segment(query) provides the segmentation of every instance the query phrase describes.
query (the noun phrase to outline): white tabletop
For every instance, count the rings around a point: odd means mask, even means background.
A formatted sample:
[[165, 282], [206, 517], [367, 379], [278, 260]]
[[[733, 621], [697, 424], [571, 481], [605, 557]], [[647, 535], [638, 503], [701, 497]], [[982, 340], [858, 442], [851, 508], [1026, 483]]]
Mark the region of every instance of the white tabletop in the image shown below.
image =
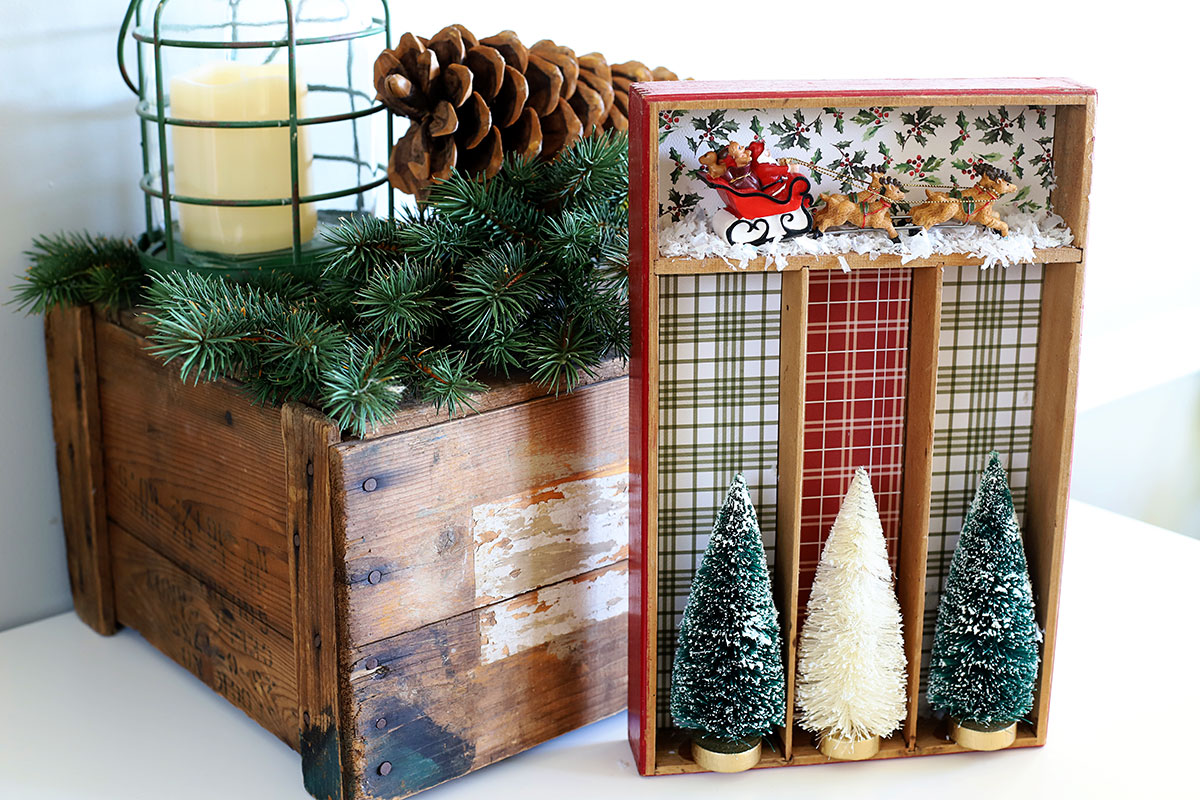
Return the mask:
[[[1200, 716], [1200, 622], [1200, 542], [1076, 502], [1071, 505], [1048, 746], [1038, 749], [764, 770], [736, 775], [637, 776], [626, 740], [624, 714], [602, 721], [420, 795], [431, 800], [470, 798], [737, 798], [914, 797], [1026, 798], [1031, 797], [1200, 797], [1200, 781], [1193, 776], [1197, 733], [1189, 728]], [[111, 638], [97, 636], [69, 613], [0, 634], [0, 798], [7, 800], [201, 800], [236, 798], [303, 800], [299, 756], [128, 629]]]

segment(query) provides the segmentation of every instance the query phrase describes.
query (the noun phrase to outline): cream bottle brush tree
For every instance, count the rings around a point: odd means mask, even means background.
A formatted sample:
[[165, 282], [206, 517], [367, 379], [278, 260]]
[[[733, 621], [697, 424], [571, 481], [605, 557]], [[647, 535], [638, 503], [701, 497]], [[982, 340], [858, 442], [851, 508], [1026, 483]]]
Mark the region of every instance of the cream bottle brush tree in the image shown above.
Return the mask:
[[800, 641], [797, 683], [797, 709], [801, 726], [821, 736], [821, 751], [832, 757], [850, 760], [871, 757], [878, 749], [879, 737], [888, 735], [898, 727], [906, 711], [906, 668], [901, 619], [883, 532], [868, 474], [860, 467], [856, 472], [826, 542], [815, 577]]

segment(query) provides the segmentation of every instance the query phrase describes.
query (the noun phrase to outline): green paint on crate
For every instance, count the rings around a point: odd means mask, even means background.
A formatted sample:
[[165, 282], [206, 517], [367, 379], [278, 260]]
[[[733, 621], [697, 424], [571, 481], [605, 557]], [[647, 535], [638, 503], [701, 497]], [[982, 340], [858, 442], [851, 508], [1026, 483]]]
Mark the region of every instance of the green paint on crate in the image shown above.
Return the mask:
[[[301, 727], [300, 743], [304, 787], [313, 797], [325, 800], [339, 800], [343, 797], [342, 788], [342, 775], [340, 755], [340, 735], [336, 724], [325, 727]], [[331, 708], [327, 707], [323, 710], [324, 718], [336, 718]]]
[[[388, 798], [410, 795], [465, 774], [472, 769], [475, 758], [475, 745], [431, 720], [418, 708], [411, 706], [399, 706], [385, 710], [384, 716], [388, 721], [389, 729], [378, 733], [372, 727], [365, 737], [365, 773], [363, 780], [365, 797]], [[380, 767], [385, 761], [391, 766], [383, 775]]]

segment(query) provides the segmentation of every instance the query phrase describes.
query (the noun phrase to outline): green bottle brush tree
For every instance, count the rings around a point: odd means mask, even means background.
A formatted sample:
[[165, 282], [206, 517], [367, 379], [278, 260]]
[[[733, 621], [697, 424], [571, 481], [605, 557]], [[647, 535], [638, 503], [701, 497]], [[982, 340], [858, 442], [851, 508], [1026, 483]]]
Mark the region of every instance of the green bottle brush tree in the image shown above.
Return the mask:
[[[939, 605], [928, 682], [928, 698], [932, 707], [951, 716], [956, 738], [960, 727], [968, 729], [959, 742], [969, 747], [974, 740], [984, 745], [975, 749], [991, 749], [1011, 743], [1016, 723], [1031, 711], [1038, 667], [1041, 632], [1037, 624], [1029, 572], [1010, 488], [998, 453], [992, 452], [982, 475], [953, 556], [947, 582]], [[975, 736], [979, 734], [1003, 733], [1002, 737]]]
[[760, 738], [785, 721], [785, 685], [779, 617], [772, 597], [771, 582], [757, 518], [744, 477], [739, 473], [733, 480], [724, 503], [715, 520], [709, 543], [695, 576], [679, 630], [671, 680], [670, 709], [677, 726], [694, 732], [693, 753], [699, 763], [720, 771], [735, 771], [752, 767], [757, 758], [737, 760], [736, 755], [751, 750], [757, 754]]
[[94, 303], [115, 307], [144, 306], [154, 353], [179, 366], [184, 380], [237, 379], [257, 402], [306, 401], [321, 408], [344, 429], [359, 436], [388, 421], [404, 398], [431, 401], [453, 413], [484, 388], [480, 376], [520, 374], [551, 388], [572, 390], [583, 373], [610, 357], [628, 358], [627, 138], [622, 134], [605, 134], [579, 140], [551, 161], [510, 159], [492, 180], [471, 179], [457, 173], [432, 186], [418, 208], [404, 212], [397, 222], [370, 217], [346, 219], [327, 236], [334, 248], [319, 274], [260, 273], [234, 278], [189, 272], [145, 275], [138, 264], [139, 247], [131, 242], [78, 234], [35, 239], [29, 269], [15, 290], [14, 303], [32, 312], [44, 312], [55, 306]]

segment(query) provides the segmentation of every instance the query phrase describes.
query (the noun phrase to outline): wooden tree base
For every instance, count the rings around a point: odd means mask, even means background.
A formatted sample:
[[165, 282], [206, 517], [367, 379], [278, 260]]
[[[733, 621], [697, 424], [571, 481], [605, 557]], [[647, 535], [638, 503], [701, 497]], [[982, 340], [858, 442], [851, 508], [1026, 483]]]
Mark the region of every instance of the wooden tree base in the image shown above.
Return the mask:
[[980, 729], [951, 719], [950, 728], [951, 738], [958, 744], [969, 749], [980, 751], [992, 751], [1006, 748], [1014, 742], [1015, 738], [1017, 725], [1015, 721], [1004, 727], [988, 729]]
[[876, 755], [880, 747], [880, 737], [876, 736], [862, 740], [845, 739], [828, 734], [823, 736], [819, 748], [822, 753], [832, 759], [854, 761], [867, 759]]
[[692, 756], [696, 763], [706, 769], [714, 772], [731, 773], [746, 771], [757, 765], [761, 757], [761, 740], [757, 740], [752, 748], [730, 752], [728, 744], [708, 739], [692, 739]]

